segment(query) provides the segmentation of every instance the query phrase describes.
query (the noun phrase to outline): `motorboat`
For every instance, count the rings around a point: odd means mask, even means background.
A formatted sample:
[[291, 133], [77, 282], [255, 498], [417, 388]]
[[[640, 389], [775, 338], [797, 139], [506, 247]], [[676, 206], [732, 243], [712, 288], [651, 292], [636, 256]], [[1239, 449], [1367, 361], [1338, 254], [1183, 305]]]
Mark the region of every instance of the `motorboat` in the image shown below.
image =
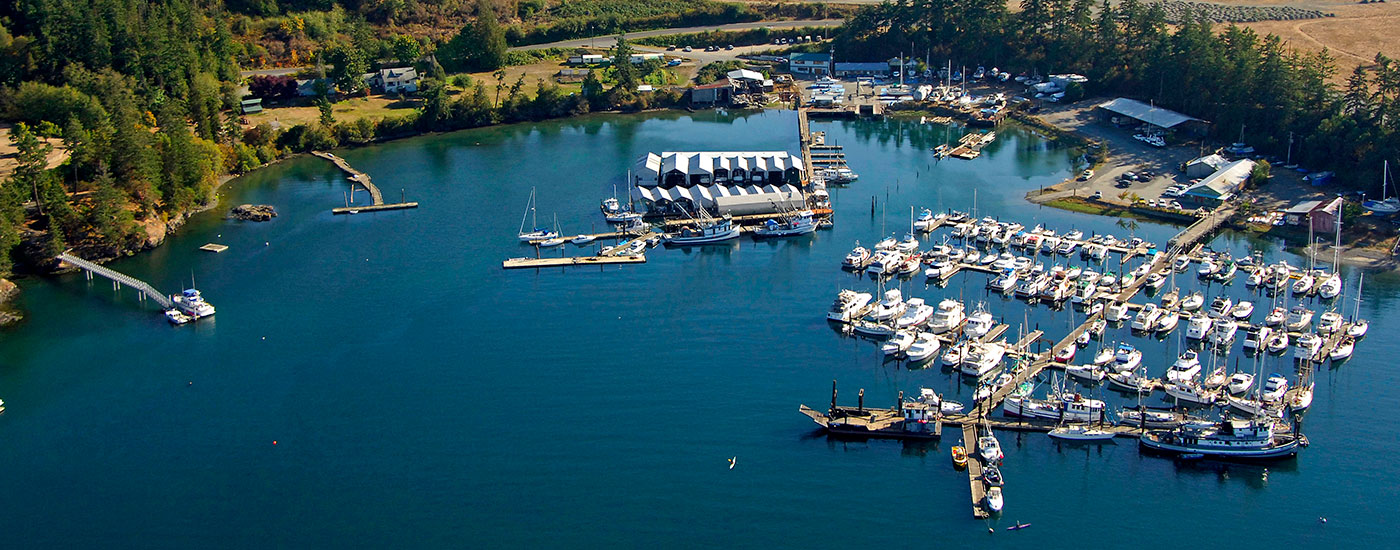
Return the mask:
[[[1097, 315], [1103, 312], [1105, 308], [1104, 302], [1094, 302], [1086, 311], [1087, 315], [1092, 316]], [[1108, 322], [1104, 319], [1099, 319], [1100, 322]]]
[[1254, 351], [1264, 350], [1273, 334], [1273, 328], [1266, 326], [1254, 326], [1246, 329], [1246, 336], [1243, 345], [1244, 349]]
[[903, 254], [910, 254], [918, 250], [920, 243], [917, 237], [912, 233], [908, 233], [900, 242], [895, 245], [895, 250]]
[[1314, 333], [1307, 333], [1298, 337], [1295, 343], [1294, 350], [1294, 359], [1301, 361], [1312, 361], [1317, 355], [1321, 347], [1323, 342], [1321, 337]]
[[839, 292], [837, 297], [828, 311], [827, 319], [835, 321], [850, 322], [862, 310], [869, 304], [873, 297], [868, 293], [857, 292], [853, 290], [844, 289]]
[[1162, 314], [1156, 303], [1147, 303], [1140, 309], [1134, 317], [1131, 323], [1131, 329], [1137, 331], [1150, 331], [1155, 327], [1157, 319]]
[[940, 334], [957, 328], [964, 321], [964, 305], [958, 300], [948, 298], [939, 302], [937, 310], [933, 315], [932, 320], [928, 322], [928, 327], [934, 334]]
[[1320, 334], [1332, 334], [1341, 330], [1344, 320], [1341, 314], [1334, 311], [1327, 311], [1320, 315], [1317, 330]]
[[164, 314], [169, 322], [174, 325], [181, 325], [191, 322], [193, 318], [176, 308], [172, 308], [164, 311]]
[[902, 275], [908, 275], [917, 273], [921, 264], [920, 256], [917, 254], [910, 254], [904, 258], [899, 267], [898, 273]]
[[967, 464], [967, 456], [966, 449], [962, 446], [952, 446], [951, 451], [952, 461], [955, 467], [959, 469], [965, 468]]
[[967, 317], [964, 327], [964, 333], [968, 336], [974, 338], [980, 338], [988, 334], [995, 324], [995, 320], [993, 316], [986, 308], [985, 304], [980, 304], [973, 314]]
[[1214, 322], [1211, 318], [1201, 313], [1197, 313], [1189, 319], [1185, 335], [1188, 339], [1199, 340], [1204, 339], [1210, 332]]
[[978, 452], [984, 461], [989, 464], [1000, 462], [1004, 457], [1000, 444], [994, 435], [989, 434], [978, 438], [977, 444]]
[[[1092, 322], [1086, 331], [1087, 334], [1091, 334], [1095, 338], [1102, 338], [1107, 326], [1107, 321], [1101, 319], [1097, 319]], [[1098, 304], [1099, 307], [1102, 307], [1102, 304]]]
[[957, 267], [951, 260], [945, 257], [934, 260], [924, 272], [927, 279], [942, 279], [946, 278], [956, 271]]
[[1214, 403], [1219, 399], [1219, 395], [1215, 392], [1207, 390], [1193, 383], [1167, 383], [1164, 388], [1167, 397], [1178, 404], [1184, 403], [1188, 405], [1209, 405]]
[[849, 269], [858, 269], [864, 266], [866, 261], [870, 258], [871, 252], [865, 248], [857, 245], [843, 260], [842, 267]]
[[1217, 297], [1213, 300], [1207, 314], [1212, 318], [1215, 319], [1227, 318], [1230, 314], [1233, 308], [1234, 304], [1230, 298], [1222, 295]]
[[[771, 237], [783, 237], [796, 236], [813, 233], [817, 226], [814, 214], [811, 210], [802, 210], [796, 212], [792, 212], [781, 220], [770, 219], [759, 225], [753, 232], [755, 236], [760, 238]], [[917, 249], [917, 239], [914, 245]]]
[[1116, 302], [1108, 306], [1105, 317], [1108, 321], [1117, 322], [1125, 319], [1128, 313], [1128, 305], [1124, 302]]
[[1078, 346], [1068, 345], [1056, 352], [1053, 357], [1053, 360], [1057, 362], [1066, 364], [1073, 360]]
[[1268, 402], [1280, 402], [1290, 386], [1289, 385], [1287, 378], [1280, 374], [1272, 373], [1266, 380], [1260, 394], [1261, 400]]
[[898, 243], [898, 241], [892, 236], [890, 236], [877, 242], [874, 248], [877, 251], [894, 250]]
[[905, 350], [907, 358], [911, 361], [923, 361], [935, 356], [941, 347], [941, 342], [933, 333], [921, 332], [916, 335], [914, 342]]
[[1000, 513], [1004, 508], [1004, 499], [1001, 487], [997, 486], [988, 488], [986, 494], [986, 505], [989, 510], [996, 513]]
[[[930, 209], [925, 208], [921, 212], [919, 216], [914, 222], [914, 228], [919, 231], [926, 232], [932, 232], [943, 220], [939, 217], [934, 215]], [[941, 216], [946, 217], [946, 215]]]
[[1333, 361], [1340, 361], [1349, 358], [1352, 354], [1354, 350], [1354, 340], [1349, 337], [1343, 337], [1331, 351], [1328, 357]]
[[1067, 375], [1081, 380], [1096, 382], [1103, 381], [1108, 373], [1103, 367], [1095, 365], [1069, 365], [1064, 368]]
[[578, 246], [582, 246], [590, 243], [594, 241], [596, 237], [592, 235], [583, 234], [579, 234], [570, 239], [571, 243]]
[[1266, 348], [1269, 353], [1282, 353], [1287, 350], [1290, 344], [1290, 339], [1286, 330], [1279, 330], [1267, 341]]
[[1184, 311], [1195, 311], [1201, 308], [1204, 304], [1204, 295], [1199, 291], [1194, 291], [1181, 300], [1180, 308]]
[[688, 246], [719, 243], [737, 238], [740, 233], [739, 228], [733, 224], [732, 218], [727, 215], [717, 219], [709, 217], [702, 209], [700, 218], [693, 220], [695, 225], [685, 225], [679, 232], [667, 234], [664, 242], [669, 246]]
[[969, 345], [967, 351], [960, 366], [960, 370], [963, 374], [980, 378], [989, 374], [999, 366], [1005, 354], [1005, 349], [1002, 345], [995, 343], [983, 343]]
[[1072, 425], [1070, 426], [1062, 426], [1051, 430], [1048, 434], [1051, 438], [1070, 441], [1098, 441], [1111, 440], [1116, 435], [1112, 432], [1093, 428], [1087, 425]]
[[1179, 256], [1173, 260], [1172, 265], [1173, 270], [1179, 273], [1184, 272], [1188, 269], [1190, 262], [1190, 258], [1184, 255], [1183, 256]]
[[1190, 382], [1199, 376], [1202, 368], [1196, 350], [1188, 350], [1181, 354], [1174, 364], [1169, 368], [1166, 374], [1166, 378], [1169, 382], [1181, 384]]
[[1203, 260], [1200, 266], [1197, 270], [1197, 277], [1206, 278], [1214, 274], [1219, 268], [1219, 267], [1212, 259], [1208, 258]]
[[1142, 351], [1135, 349], [1132, 345], [1125, 343], [1120, 343], [1115, 351], [1114, 360], [1110, 367], [1117, 372], [1128, 372], [1136, 370], [1142, 361]]
[[1302, 331], [1310, 325], [1315, 313], [1300, 303], [1291, 308], [1285, 321], [1285, 326], [1289, 331], [1298, 332]]
[[867, 273], [877, 276], [882, 276], [892, 274], [898, 271], [904, 260], [900, 254], [891, 250], [878, 250], [871, 259], [866, 268]]
[[1230, 311], [1230, 316], [1239, 321], [1248, 321], [1254, 310], [1254, 304], [1249, 301], [1242, 300], [1233, 307]]
[[1102, 420], [1106, 405], [1102, 400], [1087, 398], [1077, 393], [1065, 392], [1051, 398], [1059, 400], [1061, 419], [1068, 421], [1076, 421], [1089, 422]]
[[1081, 282], [1075, 291], [1071, 299], [1072, 303], [1079, 304], [1090, 302], [1097, 291], [1097, 289], [1094, 285]]
[[1180, 320], [1180, 314], [1175, 311], [1164, 311], [1159, 317], [1156, 324], [1155, 331], [1160, 332], [1168, 332], [1175, 329], [1178, 325]]
[[1145, 450], [1180, 455], [1199, 455], [1212, 458], [1235, 459], [1258, 459], [1281, 458], [1296, 455], [1302, 439], [1289, 435], [1275, 435], [1273, 421], [1253, 420], [1227, 420], [1209, 427], [1188, 425], [1164, 432], [1150, 432], [1141, 436], [1140, 444]]
[[1092, 364], [1098, 366], [1104, 366], [1113, 362], [1116, 354], [1114, 348], [1108, 347], [1102, 347], [1095, 355], [1092, 361]]
[[1011, 269], [1007, 269], [999, 275], [988, 282], [988, 288], [994, 290], [1005, 293], [1014, 289], [1018, 285], [1019, 277], [1015, 271]]
[[962, 262], [969, 265], [973, 265], [978, 264], [982, 256], [981, 250], [973, 249], [968, 249], [962, 259]]
[[934, 308], [926, 304], [922, 298], [915, 297], [907, 300], [905, 312], [896, 319], [895, 326], [900, 329], [916, 327], [920, 326], [927, 322], [931, 318], [934, 313]]
[[908, 350], [915, 340], [915, 335], [912, 331], [902, 330], [897, 330], [893, 337], [884, 343], [881, 348], [882, 353], [886, 356], [895, 356], [903, 353]]
[[1089, 286], [1095, 286], [1102, 276], [1096, 271], [1092, 269], [1085, 269], [1080, 275], [1079, 280], [1081, 283]]
[[1166, 282], [1166, 278], [1159, 273], [1152, 273], [1148, 275], [1145, 285], [1146, 286], [1154, 291], [1159, 289], [1164, 286]]
[[1271, 310], [1264, 320], [1264, 325], [1272, 327], [1283, 325], [1288, 315], [1288, 311], [1280, 306]]
[[1227, 389], [1231, 394], [1238, 395], [1245, 393], [1252, 386], [1255, 379], [1254, 375], [1250, 373], [1238, 371], [1232, 374], [1227, 385]]
[[1119, 411], [1120, 425], [1124, 425], [1136, 427], [1144, 427], [1150, 429], [1169, 429], [1179, 426], [1182, 422], [1175, 413], [1169, 411], [1155, 410], [1144, 407], [1125, 407]]
[[1111, 288], [1118, 282], [1118, 278], [1113, 271], [1109, 271], [1102, 274], [1098, 280], [1098, 285], [1102, 287]]
[[1004, 485], [1004, 481], [999, 468], [993, 465], [990, 465], [983, 469], [983, 480], [989, 487], [996, 488], [1000, 487]]
[[871, 316], [875, 321], [884, 321], [894, 319], [903, 314], [907, 308], [907, 304], [903, 300], [901, 292], [897, 289], [889, 289], [884, 293], [883, 298], [877, 305]]
[[956, 368], [961, 364], [966, 351], [967, 343], [959, 345], [950, 345], [941, 356], [941, 363], [945, 366], [952, 368]]
[[1085, 330], [1075, 337], [1074, 343], [1078, 346], [1081, 347], [1088, 345], [1091, 339], [1092, 335], [1089, 331]]
[[1223, 346], [1228, 344], [1233, 341], [1238, 330], [1238, 325], [1233, 321], [1221, 319], [1217, 321], [1209, 336], [1210, 341], [1219, 346]]

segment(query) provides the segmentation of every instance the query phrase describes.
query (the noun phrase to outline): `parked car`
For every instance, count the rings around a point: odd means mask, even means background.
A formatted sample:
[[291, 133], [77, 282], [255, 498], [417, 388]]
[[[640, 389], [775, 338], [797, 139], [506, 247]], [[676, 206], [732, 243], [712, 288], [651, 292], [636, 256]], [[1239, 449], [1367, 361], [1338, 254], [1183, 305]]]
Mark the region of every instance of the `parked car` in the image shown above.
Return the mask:
[[1094, 173], [1093, 169], [1086, 169], [1081, 173], [1079, 178], [1081, 181], [1085, 181], [1093, 177]]
[[683, 50], [685, 52], [692, 52], [693, 50], [694, 49], [690, 46], [685, 46]]
[[1094, 200], [1100, 200], [1104, 197], [1102, 191], [1097, 191], [1090, 197]]
[[735, 49], [734, 45], [730, 44], [725, 47], [726, 50], [733, 50]]

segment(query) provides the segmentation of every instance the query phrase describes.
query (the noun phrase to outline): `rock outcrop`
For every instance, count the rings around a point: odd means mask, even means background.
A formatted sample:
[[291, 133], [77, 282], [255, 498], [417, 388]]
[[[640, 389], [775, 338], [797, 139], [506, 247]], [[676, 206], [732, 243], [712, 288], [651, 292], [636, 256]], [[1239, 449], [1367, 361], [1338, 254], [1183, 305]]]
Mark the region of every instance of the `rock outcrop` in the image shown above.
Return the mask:
[[12, 324], [22, 319], [16, 308], [10, 307], [9, 302], [20, 293], [17, 285], [6, 279], [0, 278], [0, 326], [4, 326]]
[[242, 204], [232, 209], [229, 217], [240, 220], [247, 221], [268, 221], [278, 215], [274, 207], [267, 205], [260, 205]]

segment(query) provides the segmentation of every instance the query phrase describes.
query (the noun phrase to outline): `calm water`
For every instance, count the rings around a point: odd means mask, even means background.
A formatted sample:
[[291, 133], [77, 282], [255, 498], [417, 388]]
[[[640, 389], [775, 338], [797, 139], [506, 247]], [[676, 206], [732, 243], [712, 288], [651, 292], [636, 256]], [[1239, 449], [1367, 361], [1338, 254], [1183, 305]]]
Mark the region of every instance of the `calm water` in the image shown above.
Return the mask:
[[[332, 217], [348, 185], [328, 162], [307, 157], [262, 170], [227, 187], [228, 203], [273, 203], [282, 215], [268, 224], [238, 223], [207, 212], [159, 250], [111, 264], [171, 292], [193, 276], [219, 311], [215, 321], [174, 329], [132, 293], [78, 276], [23, 282], [27, 323], [0, 336], [0, 394], [8, 409], [0, 419], [0, 536], [6, 546], [189, 546], [744, 547], [894, 547], [933, 541], [957, 547], [1096, 544], [1153, 548], [1220, 547], [1231, 541], [1313, 548], [1400, 544], [1395, 531], [1397, 437], [1385, 421], [1400, 398], [1391, 361], [1400, 351], [1390, 331], [1400, 325], [1395, 278], [1368, 277], [1362, 309], [1373, 328], [1351, 362], [1319, 372], [1316, 401], [1304, 426], [1314, 444], [1297, 461], [1268, 467], [1179, 467], [1169, 460], [1142, 457], [1130, 441], [1098, 447], [1058, 446], [1041, 434], [1006, 435], [1007, 511], [988, 524], [970, 518], [967, 477], [947, 459], [952, 444], [843, 443], [816, 436], [798, 404], [824, 405], [834, 378], [848, 404], [863, 387], [870, 406], [889, 406], [897, 391], [931, 387], [966, 398], [971, 389], [938, 368], [915, 370], [881, 360], [876, 344], [838, 335], [822, 313], [840, 287], [875, 290], [875, 282], [839, 271], [839, 260], [853, 245], [908, 228], [909, 206], [973, 209], [1024, 223], [1128, 235], [1114, 220], [1034, 207], [1021, 196], [1070, 174], [1068, 156], [1032, 134], [1009, 130], [976, 161], [933, 161], [929, 149], [946, 139], [943, 128], [904, 122], [814, 123], [845, 149], [862, 181], [833, 193], [838, 226], [800, 240], [652, 252], [646, 265], [591, 269], [504, 272], [500, 260], [528, 252], [513, 237], [530, 187], [537, 187], [541, 215], [557, 214], [566, 234], [604, 228], [595, 205], [648, 150], [797, 150], [793, 112], [753, 115], [606, 116], [432, 136], [343, 153], [395, 199], [402, 192], [424, 205], [413, 211]], [[987, 300], [1000, 317], [1059, 332], [1077, 322], [1071, 310], [1055, 311], [984, 295], [985, 275], [960, 275], [946, 288], [925, 288], [921, 277], [902, 284], [906, 295]], [[1178, 338], [1133, 339], [1125, 328], [1109, 334], [1145, 348], [1154, 375], [1179, 351]], [[1214, 247], [1265, 250], [1270, 259], [1290, 257], [1276, 244], [1226, 235]], [[1136, 234], [1163, 243], [1175, 228], [1143, 223]], [[1035, 524], [1029, 531], [986, 533], [1018, 520]], [[207, 241], [228, 244], [222, 255], [195, 251]], [[1243, 277], [1223, 292], [1243, 297]], [[1118, 403], [1117, 393], [1087, 390]], [[1176, 283], [1196, 289], [1193, 275]]]

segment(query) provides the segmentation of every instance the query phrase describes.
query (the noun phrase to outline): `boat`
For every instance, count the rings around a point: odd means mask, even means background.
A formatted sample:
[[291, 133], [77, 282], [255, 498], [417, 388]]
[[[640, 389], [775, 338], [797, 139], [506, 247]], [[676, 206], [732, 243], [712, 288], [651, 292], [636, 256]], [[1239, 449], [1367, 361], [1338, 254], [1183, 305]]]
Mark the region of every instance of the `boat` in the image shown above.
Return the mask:
[[174, 325], [180, 325], [185, 324], [193, 320], [193, 318], [176, 308], [172, 308], [164, 311], [164, 314], [169, 322]]
[[1115, 356], [1115, 352], [1114, 348], [1108, 347], [1102, 347], [1096, 354], [1092, 362], [1093, 365], [1104, 366], [1114, 361]]
[[1049, 437], [1062, 440], [1073, 441], [1099, 441], [1110, 440], [1114, 438], [1116, 434], [1104, 430], [1096, 429], [1086, 425], [1073, 425], [1069, 426], [1063, 426], [1053, 429], [1048, 433]]
[[1321, 334], [1332, 334], [1341, 330], [1344, 322], [1342, 315], [1334, 311], [1327, 311], [1320, 316], [1317, 331]]
[[1107, 375], [1107, 371], [1103, 367], [1095, 365], [1069, 365], [1064, 368], [1067, 375], [1081, 380], [1096, 382], [1104, 380]]
[[1092, 301], [1093, 297], [1097, 292], [1097, 288], [1092, 284], [1081, 282], [1074, 293], [1071, 299], [1072, 303], [1077, 304], [1087, 303]]
[[915, 336], [913, 332], [905, 330], [897, 330], [892, 338], [882, 345], [881, 350], [885, 356], [896, 356], [902, 354], [909, 349], [915, 340]]
[[893, 238], [893, 235], [875, 243], [874, 249], [878, 251], [893, 250], [899, 242]]
[[941, 279], [946, 278], [952, 274], [958, 267], [950, 260], [945, 257], [935, 260], [924, 272], [927, 279]]
[[1188, 350], [1181, 354], [1174, 364], [1169, 368], [1166, 374], [1166, 378], [1169, 382], [1181, 384], [1193, 381], [1200, 373], [1202, 368], [1199, 359], [1198, 353], [1194, 350]]
[[1201, 308], [1204, 304], [1204, 295], [1199, 291], [1195, 291], [1181, 300], [1180, 306], [1183, 311], [1195, 311]]
[[932, 319], [928, 324], [931, 331], [936, 334], [940, 334], [957, 328], [964, 321], [964, 305], [960, 301], [949, 298], [939, 302], [937, 310], [933, 315]]
[[1287, 318], [1288, 312], [1285, 308], [1278, 307], [1271, 310], [1264, 320], [1265, 325], [1272, 327], [1282, 325]]
[[[1028, 528], [1033, 524], [1029, 523], [1019, 523], [1019, 521], [1016, 525], [1008, 526], [1005, 530], [1012, 531]], [[999, 80], [1005, 81], [1005, 78], [999, 78]], [[1009, 73], [1002, 73], [1002, 75], [1006, 75]]]
[[934, 312], [934, 308], [926, 304], [922, 298], [915, 297], [907, 300], [905, 312], [897, 318], [895, 324], [897, 328], [910, 328], [920, 326], [927, 322]]
[[1168, 429], [1180, 426], [1182, 422], [1175, 413], [1169, 411], [1155, 410], [1142, 406], [1137, 407], [1125, 407], [1119, 411], [1120, 425], [1124, 425], [1152, 429]]
[[1309, 408], [1313, 400], [1315, 384], [1311, 381], [1306, 384], [1300, 385], [1294, 392], [1288, 404], [1293, 411], [1298, 412], [1304, 411]]
[[1261, 400], [1267, 402], [1277, 402], [1281, 400], [1288, 390], [1289, 384], [1285, 376], [1275, 373], [1267, 378], [1260, 394]]
[[1362, 207], [1377, 214], [1385, 215], [1394, 214], [1400, 211], [1400, 197], [1389, 195], [1388, 160], [1384, 160], [1383, 165], [1382, 200], [1368, 200], [1362, 202]]
[[1281, 353], [1287, 350], [1290, 344], [1290, 339], [1288, 333], [1284, 330], [1279, 330], [1267, 341], [1266, 348], [1269, 353]]
[[1233, 301], [1229, 298], [1224, 296], [1217, 296], [1212, 302], [1207, 314], [1213, 319], [1218, 319], [1228, 317], [1234, 305]]
[[958, 402], [944, 399], [932, 389], [928, 388], [921, 388], [919, 397], [913, 401], [921, 403], [940, 411], [944, 414], [955, 414], [960, 413], [964, 410], [964, 405]]
[[1294, 349], [1294, 358], [1299, 361], [1312, 361], [1317, 355], [1322, 345], [1323, 341], [1321, 337], [1314, 333], [1306, 333], [1297, 338]]
[[1123, 320], [1128, 315], [1128, 307], [1126, 303], [1122, 302], [1116, 302], [1108, 306], [1105, 317], [1108, 321], [1115, 322]]
[[858, 245], [844, 258], [842, 266], [848, 269], [860, 269], [870, 257], [870, 251]]
[[1014, 269], [1006, 269], [998, 276], [988, 282], [988, 288], [994, 290], [1004, 293], [1010, 291], [1018, 285], [1019, 277]]
[[1054, 354], [1053, 359], [1055, 362], [1064, 363], [1068, 363], [1073, 360], [1077, 349], [1075, 345], [1070, 345], [1063, 348]]
[[1113, 364], [1111, 362], [1111, 368], [1118, 372], [1127, 372], [1136, 370], [1142, 361], [1142, 351], [1135, 349], [1132, 345], [1125, 343], [1120, 343], [1115, 351]]
[[1254, 351], [1264, 350], [1273, 333], [1273, 329], [1267, 326], [1252, 326], [1246, 330], [1246, 336], [1243, 345], [1244, 349]]
[[953, 446], [951, 450], [952, 460], [955, 467], [959, 469], [965, 468], [967, 464], [967, 456], [966, 449], [962, 446]]
[[669, 246], [686, 246], [719, 243], [737, 238], [740, 233], [739, 228], [733, 224], [731, 217], [727, 214], [718, 219], [711, 217], [703, 208], [698, 210], [699, 218], [691, 217], [694, 224], [683, 227], [679, 232], [665, 235], [665, 243]]
[[1343, 284], [1341, 277], [1338, 273], [1332, 273], [1322, 280], [1317, 289], [1318, 295], [1323, 299], [1332, 299], [1338, 296], [1341, 292]]
[[1227, 420], [1211, 426], [1185, 425], [1169, 431], [1144, 433], [1140, 438], [1140, 445], [1146, 450], [1171, 454], [1199, 454], [1205, 457], [1228, 459], [1268, 459], [1295, 456], [1302, 440], [1298, 437], [1274, 434], [1274, 422], [1257, 419], [1246, 420]]
[[931, 232], [941, 223], [942, 219], [934, 215], [930, 209], [924, 208], [920, 213], [919, 217], [914, 222], [914, 228], [919, 231], [926, 232]]
[[1238, 330], [1238, 326], [1235, 322], [1227, 320], [1218, 320], [1215, 324], [1209, 336], [1209, 340], [1213, 343], [1219, 346], [1225, 346], [1234, 340]]
[[902, 315], [907, 308], [901, 293], [898, 289], [889, 289], [884, 293], [883, 298], [878, 304], [871, 316], [875, 321], [884, 321], [894, 319]]
[[1217, 393], [1205, 389], [1193, 383], [1167, 383], [1164, 388], [1167, 397], [1179, 405], [1183, 403], [1190, 405], [1207, 405], [1214, 404], [1219, 398]]
[[1188, 269], [1190, 262], [1190, 258], [1182, 254], [1173, 260], [1172, 265], [1173, 270], [1177, 272], [1184, 272]]
[[214, 306], [205, 301], [200, 291], [192, 287], [184, 290], [180, 294], [172, 296], [171, 300], [176, 308], [182, 313], [195, 320], [202, 318], [213, 316], [216, 312]]
[[980, 338], [988, 334], [995, 324], [995, 320], [991, 313], [986, 309], [985, 303], [981, 303], [977, 308], [972, 315], [967, 317], [963, 332], [969, 337], [976, 338]]
[[980, 378], [989, 374], [1000, 365], [1001, 361], [1005, 354], [1005, 349], [1002, 345], [995, 343], [975, 343], [968, 346], [959, 368], [963, 374]]
[[[557, 232], [538, 226], [536, 218], [536, 190], [532, 188], [522, 220], [518, 234], [519, 240], [523, 242], [540, 241], [557, 238], [559, 236]], [[525, 230], [525, 221], [528, 218], [533, 229], [529, 231]]]
[[906, 234], [905, 238], [895, 245], [895, 250], [904, 254], [912, 254], [918, 250], [920, 243], [916, 235], [911, 232]]
[[1356, 300], [1355, 309], [1352, 318], [1352, 324], [1347, 327], [1346, 335], [1354, 339], [1358, 339], [1365, 336], [1369, 328], [1369, 323], [1365, 320], [1360, 318], [1361, 295], [1362, 285], [1364, 281], [1364, 273], [1358, 283], [1358, 288], [1356, 294]]
[[1180, 314], [1175, 311], [1164, 311], [1159, 317], [1155, 327], [1155, 331], [1160, 332], [1168, 332], [1175, 329], [1178, 325], [1180, 320]]
[[570, 239], [570, 242], [575, 245], [581, 246], [592, 242], [597, 238], [592, 235], [583, 234], [579, 234]]
[[905, 259], [898, 253], [891, 250], [877, 250], [867, 265], [866, 272], [877, 276], [889, 275], [897, 272]]
[[[814, 213], [810, 210], [803, 210], [790, 213], [781, 220], [769, 219], [752, 231], [756, 238], [770, 238], [796, 236], [813, 233], [816, 229], [817, 225], [814, 217]], [[917, 239], [914, 244], [917, 248]]]
[[1289, 331], [1300, 332], [1311, 324], [1314, 312], [1310, 310], [1300, 303], [1291, 308], [1285, 321], [1285, 326]]
[[1313, 289], [1314, 283], [1314, 276], [1310, 273], [1303, 273], [1292, 285], [1292, 292], [1296, 295], [1304, 295], [1308, 293]]
[[978, 438], [978, 451], [984, 461], [990, 464], [1001, 461], [1004, 457], [999, 442], [995, 436], [990, 434]]
[[986, 504], [988, 509], [993, 512], [998, 513], [1002, 511], [1004, 506], [1004, 500], [1001, 487], [997, 486], [998, 487], [990, 487], [986, 493]]
[[1154, 291], [1159, 289], [1164, 286], [1166, 282], [1166, 278], [1159, 273], [1152, 273], [1147, 276], [1146, 286]]
[[983, 471], [983, 481], [990, 487], [995, 488], [1003, 486], [1004, 481], [1000, 471], [995, 465], [988, 465]]
[[1228, 380], [1224, 366], [1219, 366], [1202, 380], [1201, 384], [1204, 389], [1211, 390], [1217, 390], [1227, 385]]
[[1349, 337], [1343, 337], [1338, 343], [1329, 353], [1329, 358], [1333, 361], [1340, 361], [1349, 358], [1352, 354], [1354, 350], [1354, 340]]
[[1205, 338], [1210, 332], [1214, 322], [1211, 318], [1201, 313], [1197, 313], [1189, 319], [1187, 329], [1185, 335], [1188, 339], [1200, 340]]
[[950, 345], [944, 352], [941, 357], [942, 364], [951, 368], [956, 368], [961, 364], [965, 353], [967, 345], [965, 341], [962, 345]]
[[871, 294], [845, 289], [839, 292], [837, 298], [829, 309], [827, 319], [842, 322], [850, 322], [862, 310], [868, 305], [873, 298]]
[[1230, 394], [1237, 395], [1243, 394], [1252, 386], [1255, 379], [1254, 375], [1250, 373], [1238, 371], [1232, 374], [1227, 385], [1227, 389]]
[[1230, 316], [1239, 321], [1247, 321], [1254, 311], [1254, 305], [1252, 302], [1242, 300], [1231, 309]]
[[1101, 338], [1103, 335], [1107, 326], [1107, 322], [1102, 319], [1095, 319], [1090, 325], [1086, 331], [1086, 333], [1090, 334], [1095, 338]]
[[1151, 331], [1155, 326], [1157, 320], [1161, 313], [1156, 303], [1147, 303], [1140, 309], [1134, 317], [1131, 323], [1131, 329], [1137, 331]]
[[919, 332], [914, 341], [905, 351], [907, 358], [911, 361], [917, 362], [927, 360], [936, 355], [941, 347], [941, 342], [936, 336], [931, 333], [925, 332]]

